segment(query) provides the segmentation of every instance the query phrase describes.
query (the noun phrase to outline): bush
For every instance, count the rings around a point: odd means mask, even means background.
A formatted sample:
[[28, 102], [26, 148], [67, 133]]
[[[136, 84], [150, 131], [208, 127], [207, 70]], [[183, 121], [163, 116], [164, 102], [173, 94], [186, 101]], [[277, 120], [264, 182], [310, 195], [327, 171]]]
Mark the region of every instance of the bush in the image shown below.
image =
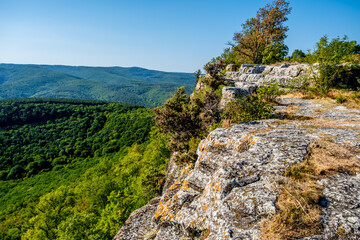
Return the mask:
[[279, 86], [276, 84], [272, 84], [258, 88], [256, 92], [260, 98], [270, 103], [279, 103], [279, 96], [283, 93], [279, 90]]
[[204, 67], [204, 69], [212, 78], [217, 79], [221, 78], [221, 72], [225, 69], [225, 65], [223, 61], [221, 60], [217, 60], [213, 59], [213, 60], [207, 63]]
[[355, 89], [359, 86], [358, 77], [360, 74], [360, 70], [359, 66], [355, 65], [340, 65], [320, 63], [318, 67], [318, 74], [314, 78], [314, 83], [315, 87], [322, 88], [326, 90], [333, 88], [350, 88]]
[[292, 55], [284, 59], [287, 61], [292, 62], [297, 62], [301, 63], [306, 62], [307, 58], [305, 57], [307, 57], [305, 53], [301, 50], [297, 49], [295, 49], [292, 54]]
[[327, 35], [324, 35], [316, 45], [312, 57], [314, 62], [327, 63], [339, 64], [340, 63], [349, 63], [347, 62], [353, 63], [356, 59], [356, 55], [360, 53], [359, 46], [356, 41], [349, 41], [347, 36], [344, 36], [341, 40], [339, 37], [335, 38], [330, 41], [329, 40]]
[[292, 88], [301, 90], [308, 94], [312, 94], [326, 96], [331, 88], [344, 89], [352, 89], [356, 91], [360, 86], [360, 81], [358, 76], [360, 75], [360, 67], [357, 65], [340, 65], [325, 63], [321, 63], [317, 65], [312, 65], [309, 73], [301, 76], [296, 79], [292, 82], [290, 87]]
[[283, 61], [285, 56], [288, 54], [288, 47], [283, 43], [277, 43], [269, 45], [265, 49], [264, 54], [262, 62], [264, 64], [270, 64]]
[[271, 115], [274, 110], [274, 108], [266, 102], [261, 99], [260, 97], [252, 95], [253, 96], [244, 97], [239, 99], [235, 99], [229, 102], [227, 106], [225, 107], [223, 115], [224, 118], [229, 120], [232, 122], [244, 122], [270, 118]]
[[205, 77], [200, 80], [205, 84], [205, 85], [210, 87], [213, 91], [217, 91], [218, 90], [220, 86], [224, 85], [224, 81], [223, 76], [219, 74], [216, 78], [210, 77]]
[[185, 88], [183, 87], [178, 89], [176, 93], [164, 103], [164, 105], [155, 109], [155, 120], [156, 124], [160, 129], [163, 133], [167, 133], [171, 135], [171, 144], [170, 148], [174, 151], [178, 151], [184, 149], [183, 143], [187, 142], [192, 136], [196, 136], [200, 134], [201, 126], [201, 122], [198, 117], [201, 111], [200, 105], [195, 103], [191, 104], [189, 96], [185, 92]]
[[198, 143], [200, 138], [206, 134], [210, 126], [220, 121], [219, 97], [212, 90], [199, 92], [194, 93], [191, 98], [186, 94], [184, 88], [180, 88], [174, 95], [174, 96], [166, 101], [164, 105], [155, 109], [155, 120], [156, 124], [162, 132], [170, 136], [170, 141], [169, 146], [172, 151], [178, 152], [177, 163], [190, 162], [196, 160], [197, 156], [194, 142]]
[[201, 75], [201, 71], [199, 68], [198, 70], [194, 72], [195, 80], [197, 84], [199, 80]]
[[338, 95], [336, 98], [336, 102], [340, 104], [341, 104], [347, 101], [347, 98], [342, 95]]

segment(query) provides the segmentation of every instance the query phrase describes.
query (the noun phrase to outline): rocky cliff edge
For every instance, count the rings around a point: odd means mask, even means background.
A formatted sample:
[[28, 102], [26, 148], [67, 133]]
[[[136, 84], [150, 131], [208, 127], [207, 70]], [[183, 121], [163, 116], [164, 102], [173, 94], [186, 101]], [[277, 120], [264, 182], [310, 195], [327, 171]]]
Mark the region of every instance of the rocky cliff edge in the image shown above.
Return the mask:
[[[321, 199], [315, 203], [320, 214], [319, 227], [316, 231], [308, 231], [301, 239], [360, 239], [360, 146], [360, 110], [347, 108], [326, 100], [308, 100], [293, 98], [282, 98], [277, 111], [293, 115], [292, 119], [258, 121], [232, 125], [230, 129], [219, 128], [209, 134], [198, 146], [198, 159], [193, 167], [179, 169], [170, 158], [167, 173], [167, 181], [162, 195], [153, 199], [145, 206], [133, 212], [125, 224], [114, 238], [115, 240], [142, 239], [180, 239], [184, 240], [197, 239], [292, 239], [291, 234], [287, 237], [267, 234], [269, 224], [280, 211], [279, 201], [285, 188], [281, 184], [289, 179], [285, 174], [291, 167], [309, 161], [314, 148], [321, 149], [323, 156], [316, 160], [319, 167], [318, 177], [311, 179], [321, 193]], [[308, 210], [294, 197], [299, 203], [298, 209]], [[318, 142], [327, 142], [323, 146]], [[275, 232], [282, 229], [271, 229]]]

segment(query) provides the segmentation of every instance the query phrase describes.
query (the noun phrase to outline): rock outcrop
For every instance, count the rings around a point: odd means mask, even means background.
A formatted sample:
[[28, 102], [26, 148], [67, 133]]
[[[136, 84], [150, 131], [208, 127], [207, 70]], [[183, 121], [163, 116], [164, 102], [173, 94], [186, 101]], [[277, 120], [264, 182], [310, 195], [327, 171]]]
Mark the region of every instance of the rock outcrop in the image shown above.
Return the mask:
[[[308, 155], [309, 145], [318, 139], [326, 139], [337, 145], [360, 149], [360, 110], [337, 106], [335, 103], [291, 98], [281, 98], [281, 104], [277, 108], [278, 112], [291, 112], [295, 120], [264, 120], [232, 125], [230, 129], [219, 128], [210, 133], [199, 145], [197, 150], [198, 158], [194, 166], [179, 169], [171, 158], [167, 170], [167, 179], [161, 196], [157, 197], [141, 208], [134, 211], [113, 240], [148, 239], [171, 240], [209, 239], [213, 240], [230, 239], [262, 239], [262, 223], [276, 214], [278, 210], [276, 205], [279, 194], [276, 181], [284, 176], [285, 170], [291, 166], [303, 162]], [[323, 187], [322, 218], [323, 232], [316, 235], [307, 236], [303, 239], [360, 239], [360, 174], [337, 173], [316, 182]], [[240, 91], [249, 91], [245, 95], [255, 90], [258, 85], [275, 82], [283, 84], [307, 71], [307, 65], [286, 66], [261, 66], [243, 65], [239, 72], [228, 72], [225, 77], [234, 86], [225, 88], [223, 97], [228, 98], [241, 95]], [[360, 168], [360, 150], [352, 157]]]
[[279, 66], [267, 65], [259, 65], [243, 64], [238, 71], [230, 71], [234, 69], [234, 66], [229, 67], [225, 75], [225, 80], [229, 86], [223, 88], [222, 93], [223, 97], [220, 105], [225, 106], [231, 99], [235, 98], [249, 95], [256, 91], [259, 86], [263, 86], [266, 84], [273, 84], [275, 83], [281, 86], [285, 87], [291, 84], [294, 84], [294, 80], [311, 72], [316, 72], [315, 68], [307, 64], [303, 64], [293, 65], [284, 64]]
[[[173, 171], [170, 176], [176, 176], [172, 185], [165, 189], [163, 195], [133, 213], [114, 239], [157, 239], [261, 239], [261, 222], [275, 214], [277, 210], [276, 205], [278, 191], [275, 188], [274, 181], [281, 176], [289, 166], [302, 162], [306, 156], [309, 144], [317, 139], [326, 137], [337, 144], [360, 148], [360, 111], [343, 107], [337, 107], [330, 103], [323, 104], [301, 99], [282, 99], [283, 105], [278, 107], [279, 112], [290, 108], [296, 110], [293, 115], [306, 116], [311, 120], [286, 121], [274, 120], [259, 121], [233, 125], [231, 129], [217, 129], [209, 134], [200, 144], [198, 148], [198, 159], [193, 169], [184, 169], [176, 175]], [[323, 220], [324, 232], [319, 235], [306, 237], [306, 239], [360, 239], [360, 173], [353, 176], [346, 174], [339, 174], [318, 182], [324, 187], [323, 193], [327, 202], [323, 207]], [[356, 157], [360, 160], [360, 155]]]

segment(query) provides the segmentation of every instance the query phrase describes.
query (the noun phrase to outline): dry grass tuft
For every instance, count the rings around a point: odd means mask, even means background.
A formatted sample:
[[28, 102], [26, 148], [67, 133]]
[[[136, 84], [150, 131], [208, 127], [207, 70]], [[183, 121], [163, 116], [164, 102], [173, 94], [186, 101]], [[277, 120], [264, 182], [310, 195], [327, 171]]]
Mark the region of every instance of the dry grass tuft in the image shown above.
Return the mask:
[[301, 181], [288, 178], [285, 180], [277, 183], [278, 188], [280, 193], [276, 204], [278, 213], [269, 221], [263, 222], [262, 227], [262, 239], [290, 239], [299, 238], [320, 233], [323, 229], [320, 218], [322, 214], [322, 210], [319, 204], [323, 196], [322, 193], [322, 187], [313, 180]]
[[221, 122], [221, 126], [222, 128], [231, 129], [232, 126], [231, 125], [232, 123], [230, 119], [225, 119]]
[[309, 147], [311, 149], [310, 156], [310, 161], [312, 170], [316, 176], [323, 176], [341, 173], [347, 173], [353, 176], [356, 172], [360, 172], [360, 159], [358, 159], [357, 155], [360, 155], [360, 150], [354, 147], [340, 145], [329, 141], [320, 140], [311, 144]]
[[306, 99], [310, 97], [306, 94], [300, 91], [293, 91], [295, 92], [290, 92], [282, 95], [281, 97], [286, 98], [295, 98]]
[[334, 89], [330, 89], [326, 96], [332, 99], [336, 99], [340, 96], [344, 98], [346, 101], [341, 105], [343, 105], [350, 108], [360, 108], [360, 95], [359, 91], [340, 90]]
[[360, 153], [359, 149], [353, 147], [340, 145], [324, 139], [321, 139], [309, 145], [306, 161], [290, 167], [285, 172], [285, 177], [281, 178], [275, 183], [279, 193], [278, 199], [276, 204], [278, 213], [275, 216], [262, 222], [262, 235], [261, 239], [295, 239], [321, 233], [323, 229], [321, 221], [322, 210], [320, 203], [323, 197], [322, 188], [316, 181], [320, 179], [334, 174], [343, 173], [354, 174], [360, 171], [360, 161], [357, 157]]
[[359, 109], [360, 107], [360, 95], [359, 91], [344, 90], [343, 88], [342, 90], [336, 89], [330, 89], [326, 94], [326, 95], [317, 94], [309, 92], [295, 91], [297, 92], [291, 92], [281, 96], [281, 97], [290, 98], [312, 99], [320, 100], [328, 102], [333, 102], [333, 100], [338, 98], [340, 96], [345, 99], [345, 102], [340, 105], [342, 105], [351, 108], [355, 108]]

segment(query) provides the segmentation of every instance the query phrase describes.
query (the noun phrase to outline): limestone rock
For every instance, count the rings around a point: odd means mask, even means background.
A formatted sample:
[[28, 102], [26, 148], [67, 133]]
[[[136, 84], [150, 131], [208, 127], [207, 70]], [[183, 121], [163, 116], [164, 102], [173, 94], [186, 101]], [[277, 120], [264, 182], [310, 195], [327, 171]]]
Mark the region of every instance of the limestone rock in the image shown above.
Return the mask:
[[132, 213], [128, 219], [114, 238], [114, 240], [137, 239], [142, 239], [152, 233], [151, 230], [157, 225], [151, 221], [151, 219], [155, 212], [159, 202], [161, 198], [156, 198], [151, 200], [148, 204], [137, 210]]
[[285, 64], [280, 66], [260, 65], [255, 65], [243, 64], [238, 72], [230, 71], [226, 72], [225, 77], [226, 80], [230, 80], [235, 84], [238, 82], [243, 82], [248, 83], [250, 82], [259, 85], [264, 85], [265, 82], [270, 83], [277, 83], [280, 85], [285, 86], [295, 79], [303, 74], [307, 73], [310, 68], [312, 69], [314, 68], [306, 64], [291, 65]]
[[[302, 120], [292, 121], [268, 120], [251, 122], [232, 125], [231, 129], [219, 128], [213, 131], [199, 144], [197, 152], [198, 158], [195, 165], [180, 169], [170, 159], [167, 171], [167, 178], [162, 195], [154, 199], [138, 210], [134, 211], [114, 239], [119, 240], [142, 239], [171, 240], [208, 239], [212, 240], [227, 239], [261, 239], [261, 222], [277, 213], [276, 203], [278, 195], [274, 182], [278, 178], [283, 175], [286, 168], [305, 160], [309, 144], [318, 139], [326, 137], [335, 143], [360, 148], [360, 111], [343, 107], [331, 107], [303, 99], [285, 98], [277, 109], [284, 112], [288, 107], [295, 107], [294, 115], [310, 117], [311, 121]], [[322, 217], [324, 229], [323, 233], [315, 236], [309, 236], [303, 239], [360, 239], [360, 174], [354, 175], [339, 174], [318, 181], [324, 188], [324, 199], [321, 203], [324, 213]], [[304, 70], [295, 66], [282, 67], [265, 67], [263, 71], [276, 72], [279, 78], [291, 73], [295, 75]], [[225, 88], [223, 94], [236, 95], [247, 94], [252, 90], [243, 90], [250, 85], [236, 83], [236, 87]], [[252, 66], [242, 66], [242, 70], [256, 72], [261, 71]]]
[[226, 66], [226, 71], [236, 71], [236, 65], [234, 64], [230, 64]]
[[224, 106], [233, 99], [242, 97], [247, 96], [248, 96], [254, 92], [256, 91], [257, 87], [255, 84], [248, 84], [246, 85], [242, 85], [234, 87], [223, 87], [222, 92], [222, 98], [220, 102], [220, 106], [222, 107], [226, 107]]

